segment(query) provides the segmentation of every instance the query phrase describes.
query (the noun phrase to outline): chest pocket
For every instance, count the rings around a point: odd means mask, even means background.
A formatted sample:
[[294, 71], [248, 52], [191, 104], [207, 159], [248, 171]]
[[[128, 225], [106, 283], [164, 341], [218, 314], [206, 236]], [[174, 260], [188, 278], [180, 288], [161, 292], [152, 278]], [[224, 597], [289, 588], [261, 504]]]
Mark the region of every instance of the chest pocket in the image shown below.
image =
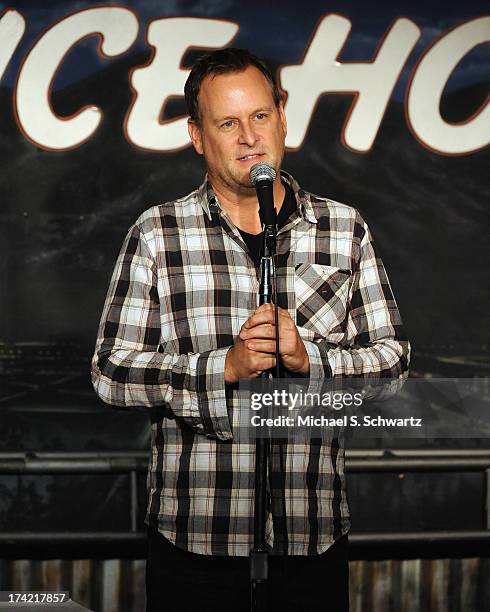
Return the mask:
[[339, 342], [344, 335], [347, 316], [347, 304], [350, 286], [351, 271], [318, 264], [301, 263], [296, 266], [295, 271], [296, 322], [299, 327], [309, 331], [308, 336], [312, 333], [317, 337], [326, 338], [333, 342]]

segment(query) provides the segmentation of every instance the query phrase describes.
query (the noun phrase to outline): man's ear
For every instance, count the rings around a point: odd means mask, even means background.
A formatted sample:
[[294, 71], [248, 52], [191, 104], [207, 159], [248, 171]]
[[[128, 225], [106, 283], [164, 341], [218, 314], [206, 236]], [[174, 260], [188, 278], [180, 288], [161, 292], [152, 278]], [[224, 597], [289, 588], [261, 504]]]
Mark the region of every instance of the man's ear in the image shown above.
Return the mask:
[[203, 155], [203, 148], [202, 143], [201, 130], [195, 121], [189, 118], [187, 123], [188, 127], [188, 132], [192, 143], [196, 151], [199, 155]]
[[278, 106], [278, 109], [280, 117], [281, 124], [284, 132], [284, 137], [288, 136], [287, 135], [287, 122], [285, 114], [283, 102], [281, 101]]

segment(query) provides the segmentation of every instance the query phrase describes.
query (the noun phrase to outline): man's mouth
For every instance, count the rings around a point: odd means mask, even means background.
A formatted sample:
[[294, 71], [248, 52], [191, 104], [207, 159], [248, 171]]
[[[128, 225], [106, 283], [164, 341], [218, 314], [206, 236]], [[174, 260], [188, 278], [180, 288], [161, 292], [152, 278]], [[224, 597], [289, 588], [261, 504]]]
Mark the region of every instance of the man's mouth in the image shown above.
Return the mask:
[[255, 153], [257, 154], [251, 154], [247, 155], [237, 158], [240, 161], [247, 161], [254, 160], [258, 159], [264, 155], [265, 154], [259, 153]]

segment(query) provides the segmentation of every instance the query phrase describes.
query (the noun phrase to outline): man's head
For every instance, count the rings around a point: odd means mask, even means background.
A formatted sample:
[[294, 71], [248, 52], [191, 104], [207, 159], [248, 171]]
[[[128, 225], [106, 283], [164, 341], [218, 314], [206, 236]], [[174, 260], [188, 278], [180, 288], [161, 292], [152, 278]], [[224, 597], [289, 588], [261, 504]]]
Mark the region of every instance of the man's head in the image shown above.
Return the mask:
[[204, 155], [209, 176], [213, 187], [237, 193], [249, 191], [252, 187], [249, 178], [250, 167], [259, 162], [269, 162], [279, 171], [284, 153], [284, 142], [286, 134], [286, 122], [280, 93], [268, 68], [257, 58], [246, 50], [236, 49], [225, 49], [204, 55], [195, 64], [185, 85], [185, 97], [190, 116], [188, 124], [190, 137], [197, 152]]
[[199, 95], [201, 86], [206, 77], [242, 71], [251, 66], [255, 66], [264, 76], [270, 84], [271, 92], [276, 106], [279, 106], [282, 99], [272, 74], [266, 65], [257, 57], [245, 49], [227, 48], [203, 55], [198, 60], [194, 65], [185, 85], [185, 98], [190, 118], [197, 125], [201, 125], [201, 118], [199, 106]]

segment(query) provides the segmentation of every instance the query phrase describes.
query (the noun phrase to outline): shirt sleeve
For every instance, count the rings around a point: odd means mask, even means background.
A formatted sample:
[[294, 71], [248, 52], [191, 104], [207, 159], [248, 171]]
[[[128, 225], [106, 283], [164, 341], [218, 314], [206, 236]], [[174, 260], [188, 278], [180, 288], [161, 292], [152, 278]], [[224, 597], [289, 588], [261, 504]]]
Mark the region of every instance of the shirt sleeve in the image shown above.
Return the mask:
[[224, 372], [226, 355], [229, 347], [192, 354], [170, 354], [159, 351], [161, 344], [160, 300], [158, 292], [156, 263], [144, 236], [135, 224], [128, 232], [117, 260], [108, 291], [101, 319], [92, 365], [92, 383], [97, 394], [104, 402], [122, 407], [145, 406], [169, 406], [174, 416], [182, 419], [196, 431], [208, 437], [223, 440], [232, 439], [232, 434], [226, 403]]
[[410, 345], [405, 335], [399, 311], [381, 259], [376, 254], [372, 237], [366, 224], [362, 222], [363, 230], [357, 257], [353, 258], [353, 271], [347, 306], [347, 317], [344, 336], [340, 342], [332, 343], [323, 338], [313, 341], [304, 341], [310, 360], [310, 378], [320, 381], [326, 378], [354, 377], [383, 382], [388, 379], [402, 381], [407, 377], [410, 357]]

